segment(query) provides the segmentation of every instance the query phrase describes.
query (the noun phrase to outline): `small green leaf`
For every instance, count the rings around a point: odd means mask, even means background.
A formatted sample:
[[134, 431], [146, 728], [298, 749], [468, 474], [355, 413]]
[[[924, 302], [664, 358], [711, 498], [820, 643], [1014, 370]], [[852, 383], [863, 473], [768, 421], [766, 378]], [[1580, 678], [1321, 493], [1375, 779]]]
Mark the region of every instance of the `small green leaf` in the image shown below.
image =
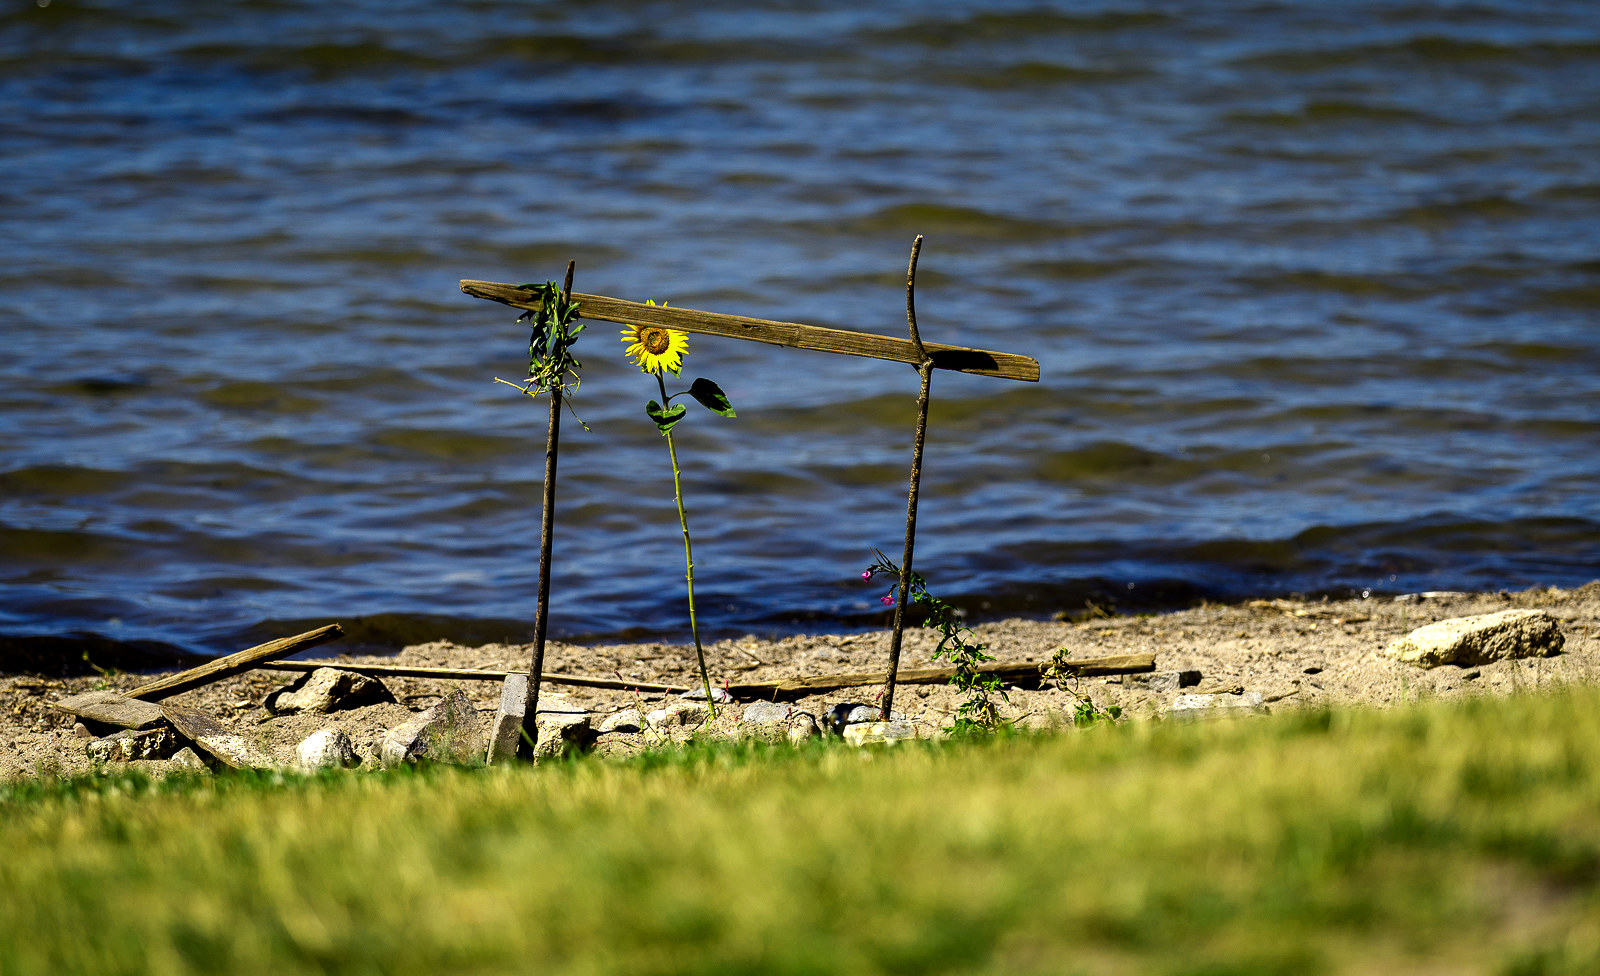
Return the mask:
[[688, 392], [700, 403], [713, 412], [725, 417], [735, 417], [736, 413], [726, 395], [717, 383], [702, 377], [695, 380]]
[[686, 406], [681, 404], [668, 408], [664, 410], [656, 400], [650, 400], [646, 407], [646, 413], [663, 433], [667, 432], [688, 413]]

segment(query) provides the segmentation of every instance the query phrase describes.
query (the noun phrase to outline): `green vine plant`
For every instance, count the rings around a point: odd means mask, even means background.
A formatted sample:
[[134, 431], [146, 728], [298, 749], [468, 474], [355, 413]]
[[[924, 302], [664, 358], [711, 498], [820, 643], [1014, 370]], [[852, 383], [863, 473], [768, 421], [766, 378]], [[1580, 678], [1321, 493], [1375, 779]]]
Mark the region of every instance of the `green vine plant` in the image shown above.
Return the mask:
[[679, 331], [655, 326], [632, 325], [621, 331], [625, 354], [636, 362], [642, 372], [656, 376], [661, 400], [649, 400], [644, 411], [667, 441], [672, 466], [675, 497], [684, 542], [689, 621], [710, 717], [716, 719], [716, 709], [698, 628], [695, 601], [692, 543], [683, 496], [681, 471], [672, 430], [687, 414], [687, 404], [672, 405], [672, 400], [687, 395], [718, 416], [732, 418], [737, 415], [728, 398], [718, 384], [706, 378], [696, 378], [687, 390], [668, 394], [664, 377], [669, 372], [678, 378], [688, 346], [687, 334]]
[[[542, 285], [527, 283], [518, 286], [533, 292], [540, 304], [539, 308], [522, 312], [517, 322], [531, 322], [528, 375], [526, 381], [518, 384], [495, 377], [495, 382], [510, 386], [531, 397], [547, 392], [558, 392], [570, 398], [579, 388], [581, 362], [574, 358], [570, 349], [586, 325], [579, 321], [579, 303], [564, 296], [554, 281], [548, 281]], [[589, 429], [580, 419], [579, 424]]]
[[1121, 706], [1113, 704], [1101, 709], [1082, 690], [1082, 677], [1071, 666], [1071, 662], [1067, 660], [1071, 650], [1063, 646], [1055, 651], [1050, 661], [1043, 670], [1042, 677], [1073, 697], [1073, 725], [1079, 728], [1090, 726], [1098, 722], [1114, 723], [1123, 713]]
[[[984, 663], [994, 661], [995, 657], [987, 653], [988, 645], [971, 641], [972, 629], [966, 625], [960, 610], [930, 593], [923, 576], [913, 571], [908, 578], [909, 601], [923, 611], [922, 627], [937, 628], [939, 636], [932, 658], [949, 662], [955, 671], [949, 683], [962, 697], [948, 731], [955, 736], [969, 736], [994, 733], [1004, 722], [998, 706], [1011, 703], [998, 676], [981, 670]], [[879, 599], [884, 606], [893, 606], [902, 570], [880, 550], [873, 548], [874, 563], [860, 575], [866, 581], [883, 575], [895, 580], [890, 592]]]

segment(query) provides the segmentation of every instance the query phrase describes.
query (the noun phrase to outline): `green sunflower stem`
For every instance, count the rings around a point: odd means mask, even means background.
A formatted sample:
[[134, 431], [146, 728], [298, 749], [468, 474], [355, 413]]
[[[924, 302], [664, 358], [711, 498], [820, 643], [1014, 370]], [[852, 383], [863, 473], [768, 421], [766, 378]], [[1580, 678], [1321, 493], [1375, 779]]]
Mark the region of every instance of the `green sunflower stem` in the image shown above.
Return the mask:
[[[700, 672], [711, 718], [716, 719], [716, 710], [698, 629], [695, 605], [692, 543], [686, 515], [681, 484], [681, 472], [671, 431], [665, 432], [673, 469], [675, 498], [684, 540], [689, 620]], [[656, 373], [661, 391], [663, 406], [667, 400], [663, 373], [658, 369]]]

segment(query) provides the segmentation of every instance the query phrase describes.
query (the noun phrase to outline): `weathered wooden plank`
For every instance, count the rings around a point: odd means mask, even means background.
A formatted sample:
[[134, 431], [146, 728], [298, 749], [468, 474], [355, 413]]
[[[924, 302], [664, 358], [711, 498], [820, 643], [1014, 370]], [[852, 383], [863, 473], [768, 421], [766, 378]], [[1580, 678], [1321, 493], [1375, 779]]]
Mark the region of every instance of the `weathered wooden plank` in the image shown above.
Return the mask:
[[110, 690], [95, 690], [76, 695], [51, 703], [51, 707], [89, 721], [122, 728], [139, 730], [151, 728], [164, 720], [160, 706], [149, 702], [134, 699]]
[[225, 726], [213, 716], [201, 711], [172, 704], [160, 706], [167, 720], [176, 731], [225, 764], [234, 768], [272, 768], [275, 764], [273, 760], [241, 736]]
[[[431, 678], [445, 680], [473, 680], [502, 681], [510, 674], [527, 675], [525, 671], [515, 671], [353, 663], [323, 660], [319, 661], [281, 661], [262, 666], [265, 670], [312, 671], [323, 667], [334, 668], [377, 677], [385, 676]], [[574, 686], [670, 693], [679, 693], [688, 690], [683, 686], [638, 682], [628, 680], [541, 672], [541, 682]]]
[[[310, 671], [322, 667], [332, 667], [375, 676], [402, 676], [441, 679], [503, 681], [508, 674], [524, 672], [415, 666], [358, 664], [334, 661], [283, 661], [265, 665], [266, 670]], [[730, 693], [740, 697], [771, 697], [774, 693], [795, 696], [842, 688], [883, 683], [883, 671], [758, 682], [733, 683], [727, 686]], [[1152, 672], [1155, 666], [1153, 653], [1113, 656], [1065, 662], [1065, 670], [1084, 676]], [[682, 693], [687, 689], [679, 686], [605, 678], [545, 673], [540, 680], [557, 684], [662, 693]], [[1015, 681], [1037, 679], [1049, 662], [991, 664], [980, 672]], [[896, 679], [902, 684], [928, 684], [947, 683], [954, 674], [954, 668], [902, 669]]]
[[[880, 671], [728, 685], [728, 691], [736, 697], [798, 697], [843, 688], [875, 685], [884, 683], [885, 672]], [[1133, 654], [1064, 662], [1063, 669], [1080, 676], [1137, 673], [1154, 671], [1154, 654]], [[992, 663], [979, 669], [979, 673], [1014, 681], [1037, 681], [1050, 662], [1020, 662], [1016, 663]], [[896, 681], [901, 684], [930, 684], [947, 683], [955, 674], [955, 668], [900, 669]]]
[[272, 641], [229, 655], [143, 685], [127, 693], [129, 697], [151, 701], [159, 700], [247, 671], [260, 667], [262, 663], [286, 656], [335, 640], [343, 634], [341, 627], [337, 623], [291, 637]]
[[[788, 347], [916, 364], [922, 360], [910, 339], [667, 306], [652, 306], [599, 295], [574, 293], [582, 318], [637, 325], [653, 325], [687, 332], [750, 340]], [[1036, 383], [1040, 377], [1039, 362], [1027, 356], [928, 342], [923, 342], [936, 368]], [[459, 286], [465, 294], [524, 309], [540, 308], [531, 291], [512, 284], [463, 279]]]

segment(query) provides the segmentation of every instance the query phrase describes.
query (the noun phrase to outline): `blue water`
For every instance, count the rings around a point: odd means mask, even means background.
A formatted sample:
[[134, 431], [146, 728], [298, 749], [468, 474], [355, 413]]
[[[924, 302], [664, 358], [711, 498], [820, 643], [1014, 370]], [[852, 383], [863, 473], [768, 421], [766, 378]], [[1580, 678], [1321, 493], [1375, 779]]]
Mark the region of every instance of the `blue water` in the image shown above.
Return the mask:
[[[509, 309], [459, 294], [457, 280], [544, 281], [576, 259], [576, 291], [902, 335], [906, 256], [922, 233], [917, 312], [925, 338], [1035, 356], [1041, 383], [935, 375], [917, 568], [976, 616], [1179, 606], [1203, 597], [1580, 584], [1600, 574], [1600, 6], [1587, 2], [804, 3], [779, 12], [707, 3], [53, 2], [0, 12], [0, 636], [91, 634], [211, 650], [336, 619], [369, 643], [527, 637], [533, 618], [545, 410], [500, 384], [526, 371], [526, 329]], [[917, 376], [901, 365], [696, 336], [684, 373], [723, 384], [740, 417], [693, 416], [679, 429], [704, 626], [713, 634], [774, 633], [880, 624], [879, 591], [858, 579], [872, 546], [899, 553]], [[683, 557], [665, 445], [642, 414], [654, 384], [622, 361], [615, 326], [595, 322], [575, 350], [586, 365], [561, 452], [551, 632], [567, 638], [684, 637]]]

